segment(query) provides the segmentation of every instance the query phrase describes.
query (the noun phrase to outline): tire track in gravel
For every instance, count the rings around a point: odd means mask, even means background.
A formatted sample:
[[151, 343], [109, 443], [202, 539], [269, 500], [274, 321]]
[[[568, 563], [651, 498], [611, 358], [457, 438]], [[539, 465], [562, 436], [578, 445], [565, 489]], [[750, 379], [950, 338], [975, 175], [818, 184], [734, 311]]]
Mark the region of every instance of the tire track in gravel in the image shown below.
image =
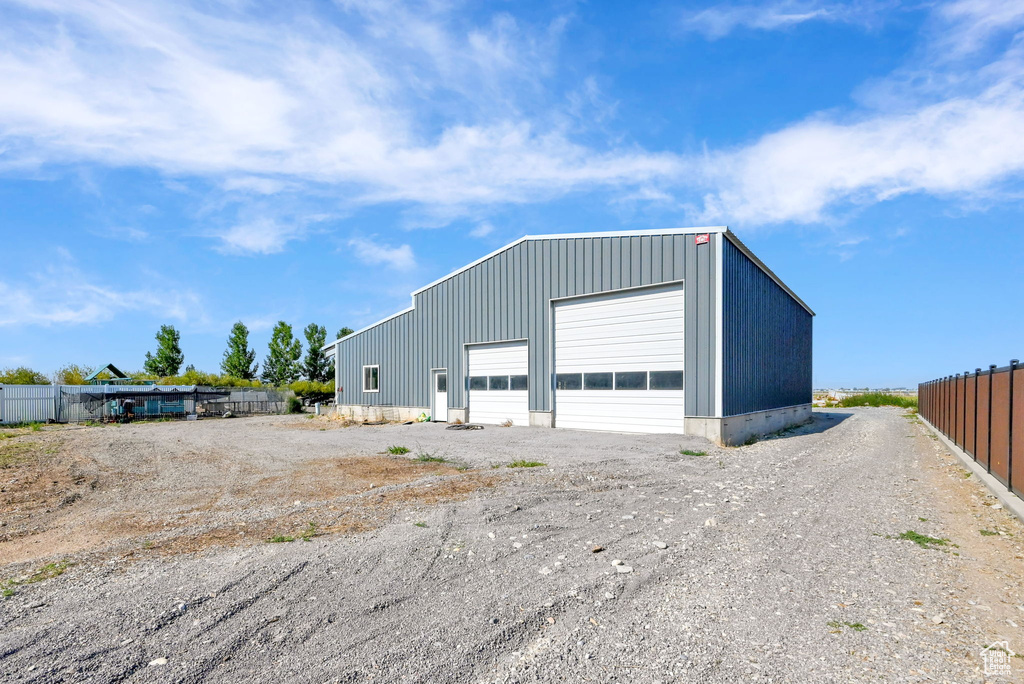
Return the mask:
[[[801, 494], [791, 488], [777, 488], [769, 497], [763, 497], [753, 505], [747, 504], [738, 507], [740, 511], [724, 511], [715, 515], [719, 523], [713, 528], [704, 529], [687, 554], [714, 557], [714, 552], [722, 543], [731, 544], [735, 535], [744, 531], [745, 525], [739, 520], [750, 514], [749, 508], [793, 510], [795, 505], [793, 497]], [[648, 604], [674, 582], [664, 582], [659, 576], [665, 572], [665, 568], [651, 569], [634, 572], [621, 597], [624, 603], [629, 599], [640, 605]], [[725, 623], [721, 623], [717, 616], [724, 617], [733, 607], [733, 597], [725, 596], [717, 601], [705, 599], [691, 606], [703, 620], [706, 632], [720, 629]], [[727, 641], [705, 651], [702, 662], [689, 672], [701, 678], [708, 678], [726, 670], [722, 670], [723, 655], [733, 648]], [[767, 553], [761, 555], [756, 565], [748, 569], [749, 574], [769, 577], [781, 575], [786, 583], [793, 585], [800, 567], [789, 570], [779, 566], [779, 558]], [[823, 441], [841, 441], [849, 438], [849, 434], [835, 433], [828, 440], [819, 433], [806, 436], [802, 448], [793, 458], [799, 461], [831, 446]], [[738, 489], [753, 481], [771, 481], [772, 472], [753, 471], [737, 481], [732, 489]], [[842, 486], [843, 476], [833, 475], [827, 478], [826, 497], [832, 490]], [[806, 537], [796, 542], [796, 553], [800, 553], [812, 546], [812, 540]], [[801, 522], [812, 527], [821, 522], [825, 515], [824, 510], [814, 519]], [[756, 456], [754, 447], [733, 452], [749, 458]], [[671, 486], [647, 490], [666, 495], [673, 493]], [[643, 531], [636, 530], [619, 537], [625, 540]], [[641, 567], [647, 566], [646, 558], [637, 558]], [[711, 472], [706, 480], [714, 480], [717, 473]], [[767, 467], [771, 467], [772, 459], [764, 458]], [[787, 540], [792, 538], [791, 530], [787, 530]], [[707, 488], [707, 481], [699, 486]], [[692, 513], [691, 518], [700, 514]]]
[[[808, 617], [822, 623], [831, 616], [836, 623], [869, 623], [868, 630], [885, 629], [884, 622], [901, 611], [878, 600], [885, 584], [873, 564], [873, 554], [882, 553], [900, 559], [900, 566], [888, 576], [905, 590], [927, 583], [921, 564], [933, 566], [937, 560], [916, 547], [867, 535], [868, 530], [890, 531], [896, 522], [889, 519], [899, 509], [913, 508], [913, 503], [901, 499], [899, 486], [912, 455], [904, 441], [893, 443], [892, 434], [903, 419], [896, 414], [864, 420], [856, 415], [831, 435], [804, 449], [801, 455], [834, 454], [827, 462], [792, 473], [795, 480], [811, 482], [815, 506], [807, 507], [792, 497], [800, 492], [789, 487], [766, 495], [764, 509], [777, 511], [780, 518], [776, 533], [786, 535], [784, 559], [765, 553], [753, 569], [754, 576], [782, 578], [791, 593], [801, 597], [797, 609], [780, 611], [778, 631], [787, 635], [791, 650], [800, 646], [795, 635], [806, 634]], [[838, 639], [860, 651], [867, 647], [869, 636], [844, 635]], [[829, 507], [828, 502], [843, 502], [854, 496], [859, 500], [859, 510], [845, 511]], [[833, 592], [844, 587], [853, 587], [853, 599]], [[871, 597], [856, 599], [858, 586]], [[826, 586], [815, 577], [824, 573], [829, 578]], [[879, 516], [878, 524], [871, 524], [872, 511]], [[846, 609], [833, 613], [836, 605], [847, 605]], [[793, 511], [801, 511], [799, 516], [787, 515]], [[882, 614], [871, 612], [876, 605]], [[831, 543], [832, 533], [839, 544]], [[888, 461], [878, 462], [883, 455]]]
[[[514, 659], [515, 652], [524, 652], [523, 658], [535, 659], [543, 656], [544, 652], [571, 638], [570, 626], [585, 622], [593, 613], [592, 605], [569, 597], [550, 601], [542, 606], [536, 605], [510, 627], [505, 627], [475, 643], [475, 651], [489, 652], [489, 656], [483, 664], [472, 652], [460, 661], [467, 677], [472, 674], [479, 676], [481, 669], [496, 669], [503, 676], [516, 671], [518, 664]], [[554, 544], [579, 548], [583, 540], [589, 537], [612, 548], [629, 546], [628, 541], [641, 534], [643, 530], [614, 528], [612, 533], [607, 526], [610, 516], [596, 517], [586, 526], [553, 525], [544, 523], [530, 525], [527, 520], [521, 525], [535, 536], [530, 539], [531, 546]], [[659, 570], [643, 569], [633, 572], [627, 584], [619, 574], [608, 576], [606, 563], [612, 556], [604, 554], [598, 564], [580, 569], [585, 576], [570, 583], [569, 596], [603, 595], [602, 590], [613, 588], [624, 602], [642, 586], [651, 581]], [[564, 508], [566, 503], [580, 497], [580, 492], [561, 491], [536, 496], [536, 507], [525, 505], [520, 498], [520, 511], [546, 518], [548, 509]], [[514, 566], [522, 557], [521, 552], [508, 551], [495, 558], [509, 566]], [[602, 499], [591, 496], [587, 503], [592, 507], [615, 508]], [[609, 488], [604, 494], [616, 494], [625, 486]], [[553, 625], [543, 618], [554, 620]], [[513, 662], [501, 663], [511, 658]], [[581, 553], [590, 553], [588, 548]]]
[[[856, 416], [822, 433], [801, 436], [800, 449], [791, 457], [788, 478], [813, 485], [813, 496], [820, 505], [807, 507], [803, 490], [791, 486], [765, 490], [775, 475], [769, 468], [784, 464], [756, 450], [774, 446], [772, 441], [738, 451], [745, 457], [761, 456], [764, 462], [760, 469], [746, 473], [733, 489], [755, 481], [762, 484], [754, 497], [749, 497], [739, 511], [726, 511], [716, 516], [720, 523], [695, 539], [693, 549], [701, 557], [711, 556], [718, 545], [733, 543], [735, 535], [745, 532], [743, 521], [756, 508], [786, 512], [797, 510], [801, 513], [796, 519], [781, 517], [775, 533], [786, 534], [785, 540], [776, 539], [768, 553], [762, 553], [755, 564], [745, 569], [749, 577], [770, 578], [789, 586], [797, 594], [812, 594], [813, 575], [804, 573], [819, 557], [832, 562], [828, 557], [828, 541], [807, 533], [844, 524], [843, 530], [850, 529], [851, 521], [844, 519], [844, 512], [830, 509], [827, 502], [849, 496], [849, 483], [880, 467], [874, 458], [865, 459], [865, 455], [883, 452], [890, 446], [893, 423], [904, 420], [894, 416], [882, 423], [859, 421]], [[719, 620], [735, 607], [734, 597], [728, 595], [717, 598], [704, 596], [691, 605], [705, 621], [705, 632], [719, 631], [724, 626], [736, 637], [760, 638], [760, 627], [753, 625], [736, 634], [736, 628]], [[720, 640], [702, 653], [701, 662], [687, 673], [699, 680], [710, 679], [726, 681], [735, 674], [725, 664], [724, 655], [735, 650], [732, 644]], [[635, 572], [630, 583], [631, 590], [623, 593], [622, 598], [635, 598], [634, 603], [643, 604], [665, 590], [665, 583], [654, 577], [659, 571]], [[797, 651], [807, 648], [784, 632], [807, 632], [799, 614], [795, 619], [787, 621], [794, 629], [774, 629], [781, 647]], [[792, 666], [792, 654], [774, 649], [775, 655], [770, 658], [779, 673]], [[893, 497], [893, 487], [878, 487], [870, 491], [870, 502], [885, 502]], [[871, 570], [863, 563], [857, 567], [861, 574]], [[823, 452], [831, 455], [826, 463], [819, 460]], [[903, 468], [898, 466], [892, 474], [897, 479]], [[661, 488], [657, 493], [670, 494], [672, 488]], [[827, 591], [821, 597], [822, 606], [829, 597]], [[838, 572], [838, 568], [826, 566], [828, 572]], [[784, 544], [787, 555], [778, 556]], [[794, 439], [774, 444], [794, 444]], [[817, 609], [803, 612], [820, 613], [820, 605]], [[713, 471], [706, 480], [716, 479]], [[752, 537], [744, 542], [749, 544], [757, 539]], [[906, 459], [904, 449], [899, 458]]]
[[[205, 681], [214, 674], [218, 667], [229, 660], [241, 645], [251, 640], [263, 630], [275, 622], [277, 618], [258, 617], [254, 620], [249, 620], [249, 611], [276, 593], [299, 579], [309, 566], [309, 561], [304, 561], [297, 564], [281, 576], [275, 577], [265, 584], [252, 595], [235, 602], [219, 614], [204, 630], [209, 635], [216, 631], [230, 631], [232, 635], [222, 641], [209, 653], [198, 659], [196, 664], [185, 667], [179, 681], [191, 684]], [[232, 589], [240, 586], [240, 582], [234, 582]]]
[[[832, 599], [828, 587], [821, 586], [819, 577], [823, 572], [831, 576], [862, 571], [855, 560], [829, 546], [828, 540], [839, 534], [840, 539], [851, 534], [850, 523], [829, 502], [843, 502], [850, 483], [859, 477], [860, 464], [856, 453], [842, 453], [844, 445], [856, 444], [857, 452], [870, 452], [876, 448], [879, 426], [861, 424], [855, 416], [827, 431], [793, 438], [802, 442], [798, 451], [784, 460], [772, 454], [781, 444], [777, 441], [762, 442], [748, 450], [746, 456], [764, 458], [764, 467], [775, 470], [760, 474], [768, 483], [775, 482], [775, 488], [763, 491], [753, 507], [766, 513], [762, 523], [755, 527], [740, 520], [750, 515], [738, 510], [729, 524], [719, 527], [732, 543], [749, 548], [761, 537], [768, 535], [772, 545], [745, 569], [747, 577], [758, 577], [761, 591], [772, 588], [762, 600], [762, 621], [774, 612], [770, 623], [740, 624], [731, 628], [751, 640], [770, 636], [787, 650], [801, 650], [801, 638], [808, 630], [821, 631], [827, 618], [823, 614]], [[720, 596], [716, 612], [722, 615], [741, 611], [732, 593]]]
[[[830, 634], [825, 624], [840, 590], [864, 592], [842, 619], [867, 623], [870, 608], [883, 605], [887, 588], [898, 589], [896, 613], [920, 574], [916, 564], [934, 564], [939, 556], [905, 543], [870, 536], [891, 531], [918, 505], [906, 493], [911, 454], [898, 413], [868, 408], [838, 422], [819, 415], [811, 427], [735, 450], [681, 443], [710, 451], [707, 457], [675, 459], [670, 441], [644, 437], [612, 457], [624, 437], [580, 433], [492, 431], [489, 440], [522, 434], [534, 444], [551, 444], [551, 451], [530, 450], [553, 470], [517, 473], [494, 488], [453, 505], [410, 504], [409, 517], [422, 516], [430, 528], [416, 528], [396, 509], [383, 526], [358, 537], [326, 537], [309, 542], [214, 553], [207, 559], [160, 561], [124, 584], [112, 574], [64, 602], [108, 599], [123, 606], [146, 600], [156, 586], [161, 601], [171, 601], [178, 589], [215, 596], [188, 602], [193, 622], [151, 614], [149, 604], [106, 633], [107, 640], [145, 620], [160, 629], [141, 632], [120, 663], [116, 647], [100, 670], [89, 671], [98, 681], [116, 666], [130, 681], [387, 681], [391, 682], [692, 681], [907, 681], [908, 652], [886, 642], [879, 622], [866, 631]], [[45, 643], [6, 659], [13, 665], [59, 656], [46, 649], [62, 636], [45, 632], [46, 613], [18, 618]], [[938, 680], [965, 672], [939, 663], [942, 656], [927, 650], [940, 641], [937, 632], [914, 639], [914, 666], [927, 665]], [[61, 662], [69, 667], [93, 667], [106, 644], [74, 642]], [[171, 658], [166, 668], [148, 668], [148, 658], [164, 652]], [[635, 571], [618, 575], [608, 562], [622, 557]], [[863, 662], [862, 657], [903, 656], [904, 662]], [[484, 442], [473, 443], [474, 455], [491, 459]], [[606, 546], [605, 553], [591, 554], [589, 541]], [[668, 541], [667, 550], [654, 551], [652, 540]], [[83, 625], [71, 615], [67, 633]]]
[[[582, 606], [571, 608], [563, 601], [546, 610], [534, 610], [510, 631], [506, 629], [489, 640], [478, 642], [479, 647], [486, 651], [520, 649], [524, 644], [545, 642], [549, 643], [556, 640], [558, 629], [547, 630], [543, 636], [537, 636], [537, 617], [544, 615], [555, 617], [559, 623], [584, 616], [590, 611]], [[643, 569], [633, 573], [621, 590], [620, 597], [625, 604], [631, 600], [642, 602], [648, 593], [655, 592], [660, 588], [661, 582], [657, 577], [664, 569]], [[630, 540], [646, 532], [641, 529], [633, 528], [611, 534], [604, 526], [605, 520], [598, 518], [584, 531], [589, 535], [606, 540], [609, 546], [626, 546]], [[711, 652], [699, 670], [710, 676], [721, 669], [715, 662], [731, 647], [722, 643]], [[608, 577], [598, 576], [588, 584], [577, 583], [577, 589], [594, 591], [607, 584]], [[819, 447], [820, 435], [814, 435], [814, 442], [806, 446], [800, 456], [806, 456]], [[714, 614], [723, 614], [728, 606], [718, 606], [705, 602], [705, 610]], [[478, 660], [467, 655], [463, 660], [463, 667], [474, 669], [479, 668]], [[660, 494], [672, 494], [672, 487], [646, 487], [645, 490]], [[789, 502], [790, 494], [781, 492], [776, 496], [775, 505]], [[533, 540], [533, 543], [554, 541], [558, 540], [558, 536], [549, 534]], [[500, 559], [511, 564], [518, 555], [510, 551]], [[712, 544], [717, 537], [706, 535], [702, 540]], [[548, 505], [555, 509], [563, 503], [548, 501]], [[769, 565], [773, 560], [765, 557], [762, 564]], [[768, 480], [772, 474], [757, 473]], [[530, 506], [522, 506], [520, 510], [530, 510]], [[730, 523], [723, 517], [723, 527]], [[541, 503], [548, 497], [540, 496]], [[642, 484], [648, 484], [643, 480], [637, 480]], [[605, 505], [595, 501], [595, 505]]]

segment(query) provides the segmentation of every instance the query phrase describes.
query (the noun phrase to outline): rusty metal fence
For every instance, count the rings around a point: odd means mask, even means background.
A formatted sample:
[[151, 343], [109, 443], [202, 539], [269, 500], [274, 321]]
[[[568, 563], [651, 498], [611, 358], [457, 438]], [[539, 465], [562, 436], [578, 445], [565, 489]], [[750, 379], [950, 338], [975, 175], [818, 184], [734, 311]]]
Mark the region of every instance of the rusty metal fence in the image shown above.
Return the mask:
[[919, 414], [976, 461], [1017, 496], [1024, 498], [1024, 369], [1015, 358], [1009, 366], [998, 368], [992, 364], [986, 371], [981, 368], [919, 384]]

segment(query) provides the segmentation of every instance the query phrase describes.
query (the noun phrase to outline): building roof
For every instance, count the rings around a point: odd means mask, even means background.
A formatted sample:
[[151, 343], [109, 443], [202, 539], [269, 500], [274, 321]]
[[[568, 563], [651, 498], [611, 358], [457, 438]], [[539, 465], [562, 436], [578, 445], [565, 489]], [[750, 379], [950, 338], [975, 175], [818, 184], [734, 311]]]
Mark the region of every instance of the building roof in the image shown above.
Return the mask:
[[[647, 229], [620, 231], [607, 231], [538, 235], [526, 235], [444, 276], [412, 292], [413, 301], [415, 302], [415, 296], [460, 274], [524, 242], [530, 241], [580, 238], [621, 237], [698, 234], [707, 233], [722, 234], [785, 291], [809, 313], [813, 316], [815, 312], [738, 239], [725, 225], [714, 227], [687, 227], [660, 229]], [[397, 317], [410, 312], [415, 308], [415, 304], [324, 346], [323, 350], [327, 351], [333, 349], [339, 341], [353, 337]]]
[[107, 372], [111, 374], [116, 379], [132, 379], [112, 364], [108, 364], [103, 367], [96, 370], [92, 374], [85, 378], [87, 382], [95, 379], [100, 373]]

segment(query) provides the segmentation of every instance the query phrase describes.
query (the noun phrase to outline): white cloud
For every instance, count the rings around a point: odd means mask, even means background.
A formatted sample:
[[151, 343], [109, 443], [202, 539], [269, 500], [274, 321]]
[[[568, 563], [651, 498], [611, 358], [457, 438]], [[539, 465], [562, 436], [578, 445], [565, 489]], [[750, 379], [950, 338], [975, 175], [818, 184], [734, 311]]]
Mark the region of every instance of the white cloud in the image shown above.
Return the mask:
[[811, 21], [827, 22], [860, 23], [870, 20], [880, 9], [875, 3], [853, 2], [840, 3], [817, 0], [778, 0], [774, 2], [746, 4], [719, 4], [700, 11], [686, 13], [683, 18], [683, 29], [700, 33], [710, 40], [720, 39], [740, 28], [768, 31], [779, 30]]
[[262, 195], [272, 195], [277, 194], [288, 188], [290, 184], [278, 179], [254, 176], [237, 176], [228, 178], [223, 181], [222, 186], [225, 190], [250, 192]]
[[[523, 26], [509, 15], [499, 14], [483, 25], [456, 28], [444, 5], [432, 3], [411, 7], [403, 3], [341, 3], [350, 20], [336, 26], [316, 15], [273, 21], [243, 13], [246, 7], [180, 3], [23, 0], [30, 12], [14, 12], [0, 30], [0, 171], [47, 163], [87, 162], [155, 168], [169, 175], [211, 177], [227, 190], [271, 194], [298, 187], [327, 190], [352, 203], [411, 202], [435, 206], [463, 206], [541, 200], [580, 189], [629, 184], [665, 174], [676, 166], [671, 156], [631, 149], [598, 151], [572, 142], [562, 130], [525, 110], [546, 111], [542, 80], [555, 61], [564, 19], [539, 27]], [[257, 238], [268, 228], [231, 232], [227, 242], [243, 250], [262, 254], [275, 248]]]
[[[247, 327], [250, 332], [262, 332], [269, 331], [283, 318], [279, 315], [264, 315], [262, 316], [243, 316], [242, 321]], [[233, 322], [227, 325], [233, 325]]]
[[945, 45], [951, 46], [955, 54], [964, 54], [978, 50], [994, 35], [1009, 31], [1016, 32], [1024, 21], [1024, 4], [1018, 0], [958, 0], [939, 7], [939, 13], [945, 24], [944, 29]]
[[[999, 195], [999, 184], [1022, 176], [1024, 164], [1024, 76], [1024, 12], [1016, 14], [1016, 25], [1004, 18], [1000, 31], [1017, 30], [1017, 40], [982, 68], [952, 60], [949, 51], [940, 49], [954, 39], [966, 48], [976, 34], [963, 11], [956, 13], [957, 25], [939, 22], [924, 50], [928, 61], [896, 72], [888, 82], [877, 83], [865, 99], [877, 107], [850, 114], [815, 115], [739, 148], [708, 153], [703, 162], [703, 183], [708, 190], [695, 214], [701, 221], [715, 220], [751, 224], [829, 221], [838, 207], [881, 202], [908, 193], [925, 193], [957, 201]], [[974, 2], [975, 10], [992, 3]]]
[[580, 87], [568, 93], [566, 97], [568, 102], [568, 114], [577, 119], [582, 119], [592, 122], [601, 123], [616, 117], [620, 101], [611, 99], [603, 92], [594, 76], [585, 77]]
[[485, 221], [480, 223], [469, 232], [470, 236], [476, 238], [484, 238], [494, 232], [494, 226], [490, 223]]
[[1024, 99], [1019, 92], [996, 87], [975, 99], [954, 98], [907, 113], [875, 116], [849, 125], [816, 118], [766, 136], [753, 145], [733, 152], [712, 155], [707, 164], [708, 181], [717, 189], [704, 198], [704, 216], [728, 217], [736, 222], [769, 223], [792, 221], [809, 223], [823, 220], [830, 207], [844, 201], [874, 203], [916, 191], [943, 196], [963, 195], [983, 191], [1011, 173], [1019, 173], [1024, 165], [1024, 137], [1008, 134], [1024, 129]]
[[[839, 208], [919, 191], [959, 199], [984, 196], [1024, 170], [1022, 85], [1024, 38], [1002, 42], [997, 56], [983, 54], [996, 36], [1013, 37], [1024, 21], [1020, 0], [962, 0], [936, 6], [917, 61], [867, 89], [857, 110], [816, 114], [741, 146], [694, 155], [616, 143], [613, 135], [589, 136], [604, 143], [583, 144], [571, 133], [583, 120], [616, 121], [616, 104], [591, 77], [558, 92], [545, 80], [557, 68], [566, 18], [535, 26], [500, 12], [475, 24], [441, 1], [338, 0], [344, 20], [332, 24], [306, 4], [286, 19], [248, 14], [249, 3], [157, 3], [150, 0], [5, 0], [13, 9], [0, 21], [0, 173], [78, 162], [145, 167], [164, 172], [166, 186], [194, 196], [190, 182], [204, 178], [231, 198], [255, 197], [264, 211], [243, 210], [232, 226], [216, 234], [219, 250], [240, 254], [272, 254], [309, 234], [311, 222], [294, 203], [283, 210], [279, 197], [331, 197], [340, 213], [358, 204], [401, 203], [410, 227], [485, 215], [488, 206], [547, 201], [574, 192], [602, 189], [609, 204], [657, 203], [664, 208], [691, 206], [692, 221], [750, 225], [831, 220]], [[842, 4], [820, 0], [777, 0], [769, 3], [720, 5], [687, 16], [687, 27], [714, 39], [741, 27], [770, 31], [810, 21], [869, 23], [890, 5], [882, 0]], [[413, 252], [404, 245], [378, 263], [413, 265]], [[988, 62], [968, 65], [958, 55]]]
[[0, 281], [0, 327], [36, 325], [76, 325], [108, 322], [123, 312], [144, 312], [157, 314], [162, 317], [184, 322], [201, 318], [203, 314], [201, 299], [195, 293], [182, 289], [128, 289], [99, 283], [76, 267], [70, 254], [62, 248], [57, 248], [57, 257], [51, 265], [42, 271], [17, 283]]
[[415, 268], [416, 264], [412, 248], [407, 244], [395, 247], [380, 243], [375, 235], [364, 237], [353, 237], [348, 241], [348, 245], [353, 248], [356, 257], [363, 262], [370, 265], [376, 265], [385, 264], [397, 270], [407, 270]]
[[306, 227], [303, 223], [281, 221], [273, 218], [263, 217], [235, 225], [215, 236], [222, 241], [221, 251], [236, 254], [272, 254], [281, 252], [289, 241], [299, 239], [305, 235]]

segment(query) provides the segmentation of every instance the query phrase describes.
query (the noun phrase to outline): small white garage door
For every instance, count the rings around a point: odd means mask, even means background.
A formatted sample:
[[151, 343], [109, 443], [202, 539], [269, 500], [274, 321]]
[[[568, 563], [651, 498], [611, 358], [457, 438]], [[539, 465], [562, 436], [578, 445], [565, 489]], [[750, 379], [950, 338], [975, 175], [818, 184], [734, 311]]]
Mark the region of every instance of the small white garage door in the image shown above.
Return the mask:
[[510, 420], [515, 425], [529, 425], [528, 398], [528, 349], [526, 341], [500, 343], [468, 346], [468, 365], [469, 381], [468, 400], [470, 421], [476, 423], [501, 424]]
[[555, 427], [643, 433], [684, 433], [683, 363], [684, 359], [684, 301], [682, 284], [569, 300], [555, 304]]

